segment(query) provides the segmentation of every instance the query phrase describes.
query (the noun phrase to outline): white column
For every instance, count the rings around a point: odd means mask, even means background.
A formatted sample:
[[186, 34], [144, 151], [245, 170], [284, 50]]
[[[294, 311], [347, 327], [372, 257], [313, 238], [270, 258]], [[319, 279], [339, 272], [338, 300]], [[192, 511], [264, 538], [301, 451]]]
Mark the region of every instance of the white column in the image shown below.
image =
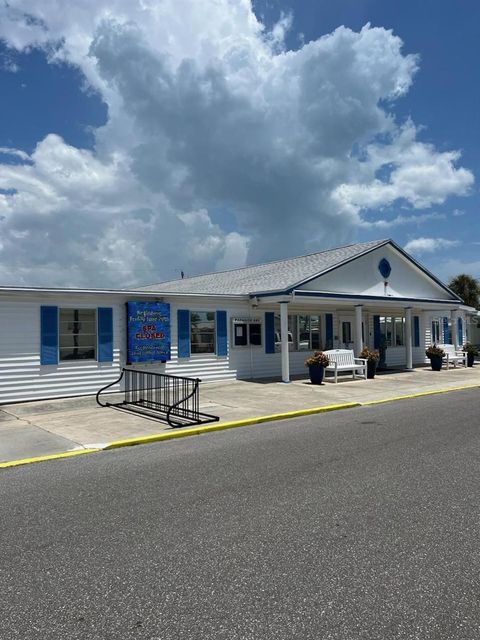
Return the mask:
[[407, 370], [413, 370], [413, 354], [412, 331], [412, 309], [409, 307], [405, 309], [405, 333], [406, 355], [406, 366]]
[[458, 327], [457, 320], [458, 314], [457, 310], [452, 310], [450, 315], [451, 323], [452, 338], [452, 342], [456, 349], [460, 348], [459, 347]]
[[357, 358], [363, 349], [362, 328], [362, 314], [363, 306], [358, 304], [355, 308], [355, 351]]
[[281, 351], [282, 373], [282, 380], [285, 384], [290, 382], [289, 367], [289, 355], [288, 332], [288, 302], [280, 302], [281, 336]]

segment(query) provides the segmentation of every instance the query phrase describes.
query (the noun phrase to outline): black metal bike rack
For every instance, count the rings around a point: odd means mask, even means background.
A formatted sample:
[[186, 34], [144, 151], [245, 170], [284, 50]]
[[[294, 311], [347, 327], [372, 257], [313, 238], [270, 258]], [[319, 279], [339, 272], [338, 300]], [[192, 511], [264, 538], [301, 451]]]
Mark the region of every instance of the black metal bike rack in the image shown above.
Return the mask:
[[[100, 389], [96, 395], [96, 402], [103, 407], [116, 407], [136, 412], [149, 417], [154, 417], [166, 420], [171, 427], [181, 427], [218, 421], [219, 417], [204, 413], [199, 410], [199, 385], [200, 379], [182, 377], [127, 368], [123, 368], [120, 377], [115, 381]], [[116, 403], [100, 402], [100, 394], [120, 383], [124, 378], [123, 400]]]

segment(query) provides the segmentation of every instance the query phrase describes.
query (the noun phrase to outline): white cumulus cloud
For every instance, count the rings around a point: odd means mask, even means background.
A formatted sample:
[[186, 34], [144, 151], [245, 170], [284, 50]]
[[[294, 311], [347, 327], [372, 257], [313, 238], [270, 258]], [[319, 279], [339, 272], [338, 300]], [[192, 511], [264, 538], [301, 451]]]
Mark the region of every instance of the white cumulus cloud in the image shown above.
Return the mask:
[[431, 253], [443, 249], [448, 249], [461, 245], [458, 240], [439, 238], [420, 237], [410, 240], [404, 247], [405, 251], [416, 254]]
[[[293, 51], [285, 50], [285, 35], [294, 23], [294, 15], [284, 14], [269, 32], [254, 14], [250, 0], [82, 0], [70, 4], [57, 0], [12, 0], [0, 9], [0, 35], [14, 51], [40, 46], [52, 62], [77, 66], [108, 106], [108, 122], [96, 130], [94, 150], [76, 149], [52, 133], [41, 141], [28, 159], [15, 149], [15, 164], [0, 158], [0, 279], [11, 282], [127, 285], [177, 277], [180, 269], [189, 274], [310, 251], [352, 240], [361, 225], [376, 228], [413, 223], [435, 214], [415, 212], [444, 202], [449, 195], [467, 195], [473, 183], [473, 173], [459, 165], [460, 155], [456, 150], [440, 152], [422, 141], [413, 122], [396, 124], [394, 102], [409, 90], [418, 67], [417, 56], [402, 52], [402, 40], [387, 29], [367, 25], [358, 32], [342, 27]], [[389, 221], [375, 212], [400, 201], [413, 211]]]
[[400, 214], [390, 219], [364, 220], [361, 221], [360, 226], [367, 229], [387, 229], [410, 224], [416, 224], [417, 226], [433, 220], [442, 220], [446, 218], [446, 215], [434, 212], [428, 213], [413, 215], [404, 215]]

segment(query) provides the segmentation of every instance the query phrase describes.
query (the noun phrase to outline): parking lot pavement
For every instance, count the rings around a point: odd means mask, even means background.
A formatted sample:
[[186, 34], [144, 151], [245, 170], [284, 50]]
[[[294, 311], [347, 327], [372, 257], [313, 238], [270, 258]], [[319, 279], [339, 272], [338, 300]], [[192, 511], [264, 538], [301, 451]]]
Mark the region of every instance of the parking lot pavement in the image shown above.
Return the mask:
[[[235, 381], [202, 384], [200, 390], [201, 410], [219, 417], [221, 422], [246, 419], [272, 414], [343, 403], [379, 401], [394, 397], [472, 385], [480, 385], [480, 366], [468, 369], [460, 368], [433, 372], [428, 368], [418, 368], [411, 372], [403, 371], [392, 371], [376, 376], [375, 380], [345, 379], [337, 384], [327, 382], [320, 386], [311, 385], [305, 378], [297, 379], [286, 385], [275, 380]], [[104, 408], [97, 405], [93, 396], [13, 404], [0, 406], [0, 462], [69, 450], [83, 446], [102, 445], [111, 441], [151, 435], [172, 429], [165, 422], [140, 416], [114, 408]], [[119, 395], [109, 397], [115, 400]]]
[[473, 390], [287, 420], [164, 443], [105, 452], [58, 462], [12, 469], [0, 475], [0, 502], [2, 506], [0, 627], [2, 640], [293, 640], [475, 640], [480, 638], [479, 596], [480, 557], [478, 549], [480, 452], [479, 393]]

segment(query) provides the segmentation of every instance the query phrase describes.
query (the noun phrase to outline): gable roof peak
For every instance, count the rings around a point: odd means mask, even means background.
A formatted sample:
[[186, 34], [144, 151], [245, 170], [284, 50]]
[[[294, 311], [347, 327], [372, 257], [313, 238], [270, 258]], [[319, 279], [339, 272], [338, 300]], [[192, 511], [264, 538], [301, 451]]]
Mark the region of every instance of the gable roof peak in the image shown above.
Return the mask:
[[267, 291], [283, 291], [296, 286], [306, 280], [321, 274], [326, 270], [343, 263], [390, 242], [384, 239], [359, 243], [353, 243], [339, 247], [332, 248], [295, 257], [279, 259], [264, 263], [163, 282], [153, 284], [138, 288], [142, 290], [158, 291], [166, 293], [220, 294], [247, 295]]

